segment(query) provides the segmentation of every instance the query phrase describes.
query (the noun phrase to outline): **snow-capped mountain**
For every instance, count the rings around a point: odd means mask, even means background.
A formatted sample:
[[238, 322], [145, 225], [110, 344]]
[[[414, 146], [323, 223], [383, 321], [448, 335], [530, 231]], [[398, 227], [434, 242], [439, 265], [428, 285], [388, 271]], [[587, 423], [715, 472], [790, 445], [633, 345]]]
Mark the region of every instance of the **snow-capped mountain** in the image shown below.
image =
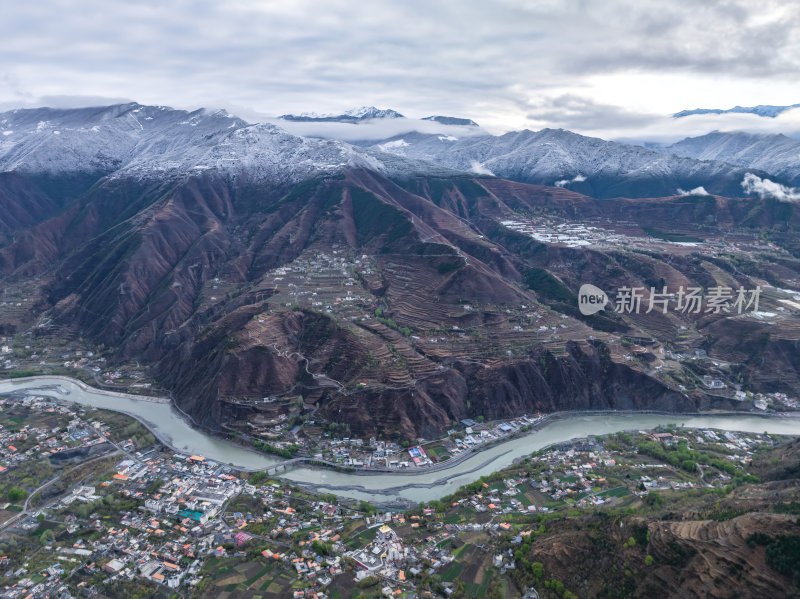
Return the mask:
[[[340, 140], [295, 135], [272, 123], [250, 124], [221, 110], [188, 111], [129, 103], [115, 106], [62, 110], [45, 108], [18, 110], [0, 114], [0, 172], [32, 173], [53, 175], [76, 174], [86, 176], [88, 184], [105, 175], [150, 180], [212, 172], [283, 184], [357, 167], [403, 178], [420, 175], [448, 176], [460, 171], [538, 184], [560, 186], [597, 197], [649, 197], [673, 195], [679, 190], [702, 187], [712, 194], [741, 196], [741, 183], [747, 171], [792, 185], [800, 176], [796, 158], [800, 152], [800, 142], [781, 136], [746, 136], [742, 134], [715, 134], [681, 142], [670, 148], [655, 150], [583, 136], [565, 130], [519, 131], [493, 137], [450, 117], [429, 117], [446, 129], [440, 133], [409, 132], [379, 141], [348, 143]], [[347, 118], [373, 122], [377, 118], [408, 120], [396, 113], [368, 107], [346, 112]]]
[[439, 164], [449, 168], [537, 184], [565, 186], [575, 191], [598, 197], [628, 196], [641, 197], [677, 194], [679, 189], [689, 189], [702, 186], [711, 193], [726, 195], [741, 195], [741, 183], [746, 170], [721, 162], [704, 162], [663, 153], [639, 146], [629, 145], [584, 136], [564, 130], [545, 129], [537, 132], [527, 130], [498, 136], [484, 135], [459, 138], [447, 135], [412, 133], [383, 140], [372, 147], [381, 151]]
[[191, 113], [168, 108], [131, 103], [98, 108], [62, 109], [41, 108], [16, 110], [0, 114], [0, 171], [63, 173], [76, 171], [108, 174], [146, 156], [151, 159], [209, 144], [233, 131], [248, 126], [245, 122], [222, 111], [199, 110]]
[[311, 112], [303, 113], [296, 115], [288, 114], [280, 116], [279, 118], [286, 121], [303, 122], [337, 122], [354, 123], [372, 119], [385, 119], [406, 118], [402, 114], [390, 109], [379, 109], [372, 106], [362, 106], [362, 107], [346, 111], [340, 114], [319, 114]]
[[783, 112], [790, 109], [800, 107], [800, 103], [786, 106], [764, 105], [760, 105], [752, 107], [746, 107], [738, 106], [728, 109], [708, 109], [700, 108], [696, 109], [684, 110], [674, 114], [673, 117], [680, 118], [693, 115], [714, 114], [728, 114], [732, 113], [745, 114], [752, 114], [763, 117], [774, 118]]
[[336, 172], [348, 166], [365, 168], [397, 176], [414, 173], [444, 172], [442, 168], [392, 156], [380, 157], [380, 151], [357, 147], [338, 140], [306, 138], [293, 135], [272, 124], [250, 124], [223, 111], [199, 110], [192, 112], [132, 103], [107, 107], [64, 110], [44, 108], [9, 111], [0, 115], [0, 172], [63, 174], [75, 173], [147, 179], [212, 171], [283, 183], [301, 181], [313, 175]]
[[800, 141], [778, 134], [753, 134], [741, 132], [713, 132], [702, 136], [687, 138], [661, 150], [675, 155], [702, 160], [710, 160], [723, 161], [731, 164], [754, 169], [759, 169], [794, 186], [800, 185]]

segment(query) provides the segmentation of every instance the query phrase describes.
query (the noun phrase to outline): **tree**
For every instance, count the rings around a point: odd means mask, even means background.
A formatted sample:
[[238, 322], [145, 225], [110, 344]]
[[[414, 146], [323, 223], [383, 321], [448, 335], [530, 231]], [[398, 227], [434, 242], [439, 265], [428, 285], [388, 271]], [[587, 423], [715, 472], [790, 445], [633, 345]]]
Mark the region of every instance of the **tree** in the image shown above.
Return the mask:
[[364, 512], [371, 514], [377, 511], [375, 507], [373, 505], [366, 501], [361, 501], [359, 504], [359, 509]]
[[92, 506], [88, 504], [80, 504], [75, 510], [75, 515], [83, 519], [86, 519], [92, 511]]
[[356, 583], [357, 587], [361, 589], [365, 589], [379, 584], [380, 580], [377, 576], [368, 576]]
[[27, 493], [21, 488], [14, 486], [9, 489], [7, 495], [8, 501], [12, 503], [17, 503], [23, 500], [27, 497]]
[[267, 474], [263, 471], [258, 471], [250, 475], [249, 482], [254, 485], [258, 485], [262, 482], [267, 479]]
[[543, 564], [538, 561], [531, 563], [531, 570], [536, 579], [539, 580], [543, 577]]
[[490, 587], [487, 597], [490, 599], [502, 599], [505, 597], [504, 588], [502, 581], [500, 577], [495, 577], [492, 581]]
[[52, 530], [48, 529], [42, 532], [40, 536], [40, 543], [44, 546], [48, 545], [55, 541], [55, 536]]
[[644, 499], [644, 503], [651, 507], [660, 507], [663, 503], [663, 498], [658, 494], [654, 492], [650, 492]]
[[545, 587], [554, 591], [559, 595], [563, 595], [565, 588], [563, 582], [557, 579], [552, 579], [545, 582]]
[[315, 539], [312, 544], [314, 551], [319, 555], [327, 555], [332, 553], [332, 545], [329, 543], [320, 542]]
[[462, 580], [456, 579], [456, 586], [454, 591], [451, 595], [451, 599], [462, 599], [466, 596], [464, 584]]

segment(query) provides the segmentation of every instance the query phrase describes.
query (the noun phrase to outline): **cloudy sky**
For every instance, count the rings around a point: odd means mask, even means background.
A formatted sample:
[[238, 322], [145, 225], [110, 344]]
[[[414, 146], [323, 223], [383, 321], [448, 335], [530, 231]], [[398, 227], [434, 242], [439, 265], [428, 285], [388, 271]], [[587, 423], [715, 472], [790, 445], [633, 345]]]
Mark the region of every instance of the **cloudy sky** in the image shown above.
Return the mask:
[[682, 109], [800, 103], [800, 1], [730, 1], [663, 0], [659, 2], [566, 0], [371, 0], [365, 3], [337, 0], [182, 0], [166, 1], [37, 0], [5, 4], [0, 22], [0, 105], [9, 106], [68, 103], [71, 96], [135, 99], [142, 103], [189, 107], [224, 107], [247, 118], [301, 111], [333, 112], [362, 105], [389, 106], [411, 117], [442, 114], [472, 118], [493, 132], [524, 128], [561, 127], [609, 138], [660, 137], [665, 130], [691, 133], [704, 129], [800, 130], [800, 109], [774, 120], [755, 117], [693, 117], [678, 123], [667, 116]]

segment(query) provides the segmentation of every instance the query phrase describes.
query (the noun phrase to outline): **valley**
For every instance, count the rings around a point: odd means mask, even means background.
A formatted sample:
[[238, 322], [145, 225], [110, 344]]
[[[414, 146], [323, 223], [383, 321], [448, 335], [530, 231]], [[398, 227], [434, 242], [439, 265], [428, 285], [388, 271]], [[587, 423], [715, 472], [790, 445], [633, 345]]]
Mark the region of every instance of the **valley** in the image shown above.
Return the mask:
[[800, 11], [788, 1], [660, 2], [366, 2], [86, 2], [5, 2], [0, 67], [0, 599], [800, 599]]
[[[3, 222], [11, 237], [0, 251], [0, 269], [6, 283], [0, 312], [7, 351], [3, 370], [11, 375], [66, 374], [111, 389], [166, 396], [199, 427], [271, 451], [295, 453], [319, 435], [381, 440], [399, 445], [440, 438], [463, 419], [494, 421], [563, 410], [748, 410], [784, 406], [798, 398], [798, 277], [797, 214], [792, 205], [774, 200], [703, 195], [596, 199], [565, 189], [446, 170], [432, 163], [333, 141], [296, 138], [266, 125], [253, 126], [220, 112], [191, 113], [132, 104], [104, 112], [49, 114], [49, 124], [25, 135], [17, 125], [4, 144], [44, 138], [17, 167], [17, 187], [42, 206], [34, 223]], [[615, 288], [641, 288], [647, 306], [650, 288], [761, 289], [758, 310], [620, 312], [610, 309], [585, 317], [577, 308], [577, 289], [586, 282], [598, 285], [614, 297]], [[98, 171], [83, 171], [80, 162], [65, 168], [82, 174], [73, 199], [64, 197], [36, 173], [53, 148], [72, 138], [84, 154], [93, 152], [80, 122], [95, 125], [117, 154]], [[308, 174], [294, 168], [290, 179], [280, 172], [281, 161], [295, 162], [301, 156]], [[176, 157], [190, 145], [194, 163]], [[172, 138], [167, 146], [153, 145], [166, 134]], [[27, 124], [41, 117], [24, 114]]]
[[[643, 429], [644, 420], [630, 421], [631, 430], [609, 434], [596, 426], [580, 437], [524, 447], [515, 462], [500, 470], [468, 474], [470, 481], [409, 509], [400, 510], [299, 487], [256, 470], [247, 473], [202, 456], [178, 453], [163, 446], [140, 424], [125, 415], [71, 402], [69, 393], [55, 402], [37, 394], [53, 389], [45, 386], [24, 393], [3, 391], [0, 437], [3, 441], [0, 492], [8, 501], [0, 512], [3, 593], [14, 599], [28, 593], [89, 592], [107, 597], [136, 596], [165, 597], [182, 587], [194, 597], [283, 597], [299, 593], [355, 598], [365, 594], [471, 597], [554, 597], [605, 596], [622, 589], [626, 596], [737, 596], [742, 590], [753, 595], [794, 592], [797, 527], [797, 437], [763, 432], [736, 432], [695, 421]], [[761, 419], [769, 429], [778, 419]]]

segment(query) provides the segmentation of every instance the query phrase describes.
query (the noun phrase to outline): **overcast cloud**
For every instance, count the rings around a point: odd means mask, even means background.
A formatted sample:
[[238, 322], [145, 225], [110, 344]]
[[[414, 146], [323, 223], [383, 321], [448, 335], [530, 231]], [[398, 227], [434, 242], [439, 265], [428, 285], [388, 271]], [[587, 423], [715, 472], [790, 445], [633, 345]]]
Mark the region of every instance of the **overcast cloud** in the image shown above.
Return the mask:
[[[102, 98], [131, 98], [143, 103], [190, 107], [225, 107], [245, 118], [303, 111], [334, 112], [361, 105], [388, 106], [412, 117], [440, 114], [471, 118], [493, 132], [521, 128], [564, 127], [605, 137], [634, 138], [644, 129], [660, 134], [677, 122], [666, 116], [686, 108], [800, 103], [800, 6], [797, 1], [726, 1], [699, 3], [687, 0], [665, 0], [656, 4], [631, 1], [564, 1], [376, 0], [358, 5], [346, 1], [196, 0], [122, 2], [41, 0], [4, 5], [0, 28], [0, 102], [4, 105], [79, 103], [68, 96], [91, 96], [94, 104]], [[726, 116], [711, 120], [725, 129], [731, 121], [754, 127], [775, 127], [763, 119], [732, 121]]]

